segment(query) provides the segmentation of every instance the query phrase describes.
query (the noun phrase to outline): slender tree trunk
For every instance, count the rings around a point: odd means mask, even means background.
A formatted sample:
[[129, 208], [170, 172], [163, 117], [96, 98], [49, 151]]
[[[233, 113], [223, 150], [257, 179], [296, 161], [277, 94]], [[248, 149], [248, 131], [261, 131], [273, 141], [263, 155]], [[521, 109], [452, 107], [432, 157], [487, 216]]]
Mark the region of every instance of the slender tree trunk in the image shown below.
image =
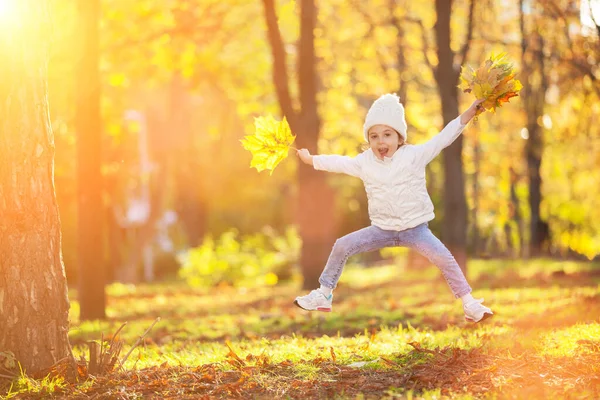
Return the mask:
[[[407, 70], [407, 65], [405, 45], [405, 39], [406, 33], [403, 25], [404, 21], [399, 20], [395, 14], [396, 7], [405, 7], [407, 4], [397, 4], [397, 0], [389, 0], [388, 4], [391, 23], [397, 30], [396, 43], [396, 54], [397, 68], [399, 73], [398, 92], [397, 92], [406, 112], [408, 109], [409, 100], [407, 96], [408, 92], [408, 81], [403, 79], [403, 75]], [[416, 270], [422, 269], [431, 264], [428, 259], [413, 248], [409, 248], [408, 251], [406, 266], [411, 269]]]
[[78, 202], [78, 247], [80, 316], [81, 320], [101, 319], [105, 318], [105, 264], [103, 258], [104, 229], [102, 195], [101, 156], [100, 80], [99, 73], [99, 29], [100, 9], [99, 0], [88, 0], [78, 3], [81, 41], [77, 78], [78, 87], [76, 117], [77, 144]]
[[534, 107], [535, 112], [528, 113], [527, 123], [529, 135], [525, 148], [529, 175], [529, 201], [531, 212], [531, 227], [530, 225], [531, 239], [530, 246], [532, 255], [540, 255], [548, 251], [549, 239], [549, 228], [547, 223], [542, 220], [540, 213], [540, 206], [542, 197], [541, 190], [542, 181], [540, 172], [544, 145], [543, 146], [542, 130], [538, 120], [543, 116], [546, 90], [543, 49], [544, 41], [542, 36], [539, 34], [535, 36], [538, 40], [539, 45], [535, 56], [539, 69], [539, 74], [542, 76], [539, 91], [537, 107]]
[[544, 69], [544, 56], [543, 52], [544, 44], [543, 38], [539, 32], [526, 32], [523, 0], [520, 0], [520, 26], [522, 38], [522, 78], [524, 85], [522, 96], [524, 100], [527, 117], [528, 138], [525, 147], [525, 158], [526, 156], [529, 182], [529, 204], [531, 212], [529, 252], [529, 256], [537, 256], [547, 251], [549, 239], [549, 228], [547, 223], [541, 219], [540, 212], [541, 196], [541, 177], [540, 172], [543, 150], [543, 143], [541, 127], [538, 122], [544, 113], [545, 97], [548, 85]]
[[474, 152], [474, 158], [475, 170], [472, 178], [473, 180], [472, 187], [473, 185], [473, 208], [471, 212], [472, 240], [472, 250], [474, 254], [478, 255], [480, 244], [480, 234], [478, 224], [478, 213], [479, 197], [480, 193], [479, 188], [479, 177], [481, 157], [481, 148], [478, 137], [473, 144]]
[[178, 215], [181, 220], [187, 239], [187, 245], [191, 247], [199, 246], [202, 242], [206, 232], [207, 216], [207, 207], [206, 202], [202, 199], [203, 195], [199, 189], [189, 183], [194, 181], [190, 175], [186, 178], [180, 178], [178, 182], [178, 195], [176, 207]]
[[[403, 79], [402, 77], [407, 67], [405, 45], [405, 32], [403, 24], [395, 15], [395, 10], [398, 5], [396, 0], [389, 0], [388, 6], [392, 25], [397, 29], [396, 44], [396, 52], [397, 68], [399, 73], [400, 81], [399, 79], [398, 95], [406, 111], [408, 102], [407, 96], [408, 88], [408, 81]], [[405, 6], [405, 3], [400, 6]]]
[[515, 257], [521, 257], [523, 254], [524, 246], [524, 242], [522, 217], [520, 211], [519, 204], [519, 200], [516, 193], [516, 186], [518, 182], [519, 177], [515, 170], [511, 166], [509, 170], [510, 174], [510, 183], [511, 181], [510, 192], [511, 216], [515, 223], [516, 228], [518, 236], [518, 249], [515, 253]]
[[[334, 216], [334, 198], [333, 191], [326, 182], [326, 175], [302, 164], [298, 170], [299, 191], [298, 220], [303, 244], [301, 255], [301, 263], [304, 279], [303, 288], [308, 289], [314, 288], [318, 283], [318, 278], [323, 269], [332, 247], [335, 234]], [[314, 45], [314, 32], [317, 16], [317, 11], [314, 0], [301, 0], [301, 20], [298, 64], [299, 72], [299, 88], [301, 108], [300, 117], [297, 121], [298, 145], [309, 149], [313, 154], [317, 154], [317, 145], [320, 129], [320, 120], [317, 109], [317, 84], [316, 61]]]
[[[289, 83], [285, 60], [285, 51], [277, 23], [273, 0], [263, 0], [269, 40], [273, 55], [273, 77], [280, 105], [290, 124], [292, 130], [297, 136], [297, 145], [301, 148], [306, 148], [312, 153], [316, 153], [320, 126], [320, 121], [317, 110], [317, 74], [315, 69], [316, 61], [314, 45], [314, 30], [316, 22], [317, 11], [313, 0], [301, 0], [301, 20], [298, 64], [301, 113], [294, 112], [289, 91]], [[333, 191], [326, 182], [326, 175], [316, 171], [312, 168], [301, 164], [298, 170], [298, 182], [299, 188], [297, 220], [303, 244], [300, 261], [304, 279], [303, 288], [308, 289], [318, 286], [318, 278], [326, 262], [335, 238], [334, 209], [334, 198]]]
[[119, 270], [123, 262], [123, 255], [122, 246], [125, 239], [125, 233], [123, 227], [121, 227], [112, 207], [107, 205], [105, 213], [105, 217], [107, 222], [108, 248], [107, 252], [108, 256], [108, 260], [106, 270], [106, 281], [107, 283], [116, 281]]
[[68, 319], [69, 304], [66, 279], [61, 253], [61, 237], [60, 222], [54, 187], [54, 139], [50, 121], [47, 97], [47, 67], [50, 30], [48, 1], [21, 0], [12, 4], [16, 12], [7, 24], [3, 24], [0, 33], [0, 154], [0, 299], [0, 351], [13, 353], [27, 374], [45, 370], [60, 360], [72, 357], [67, 335], [69, 326]]
[[[463, 270], [466, 270], [467, 257], [466, 253], [467, 239], [467, 212], [464, 176], [462, 159], [463, 135], [456, 139], [454, 143], [443, 151], [443, 161], [445, 177], [444, 182], [444, 222], [442, 230], [442, 239]], [[437, 42], [438, 65], [435, 71], [435, 78], [437, 83], [442, 105], [443, 125], [447, 124], [459, 115], [457, 82], [459, 71], [456, 70], [454, 53], [450, 46], [450, 39], [451, 35], [450, 24], [452, 2], [448, 0], [436, 0], [436, 6], [437, 20], [435, 26], [435, 31]]]

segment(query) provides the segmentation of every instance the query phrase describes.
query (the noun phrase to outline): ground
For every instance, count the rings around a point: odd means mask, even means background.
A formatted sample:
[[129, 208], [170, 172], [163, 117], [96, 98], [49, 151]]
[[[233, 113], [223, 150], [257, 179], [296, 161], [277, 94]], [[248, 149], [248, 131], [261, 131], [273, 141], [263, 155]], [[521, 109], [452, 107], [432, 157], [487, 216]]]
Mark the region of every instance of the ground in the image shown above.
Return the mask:
[[[292, 305], [295, 296], [302, 293], [297, 282], [271, 288], [232, 288], [194, 289], [177, 282], [135, 286], [110, 285], [106, 322], [78, 323], [76, 295], [73, 291], [71, 342], [80, 361], [78, 375], [64, 373], [66, 366], [57, 366], [44, 380], [22, 374], [17, 379], [0, 381], [0, 394], [10, 398], [201, 398], [285, 398], [300, 399], [411, 398], [588, 399], [600, 398], [600, 268], [599, 264], [544, 260], [526, 261], [474, 261], [468, 275], [476, 297], [483, 297], [496, 315], [479, 325], [465, 322], [459, 300], [455, 300], [435, 267], [413, 270], [396, 265], [347, 269], [334, 296], [333, 313], [306, 312]], [[105, 354], [104, 361], [89, 362], [91, 340], [105, 343], [97, 352]], [[128, 354], [141, 336], [140, 344]]]

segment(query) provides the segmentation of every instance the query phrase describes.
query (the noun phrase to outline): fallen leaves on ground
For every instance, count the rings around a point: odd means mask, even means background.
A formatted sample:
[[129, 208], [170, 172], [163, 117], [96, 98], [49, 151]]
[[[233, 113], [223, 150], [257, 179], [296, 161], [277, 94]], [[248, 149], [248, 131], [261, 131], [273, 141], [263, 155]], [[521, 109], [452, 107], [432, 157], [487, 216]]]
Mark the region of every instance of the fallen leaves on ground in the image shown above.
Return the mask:
[[[162, 365], [144, 369], [109, 373], [105, 376], [89, 377], [87, 388], [82, 388], [75, 382], [54, 395], [81, 399], [146, 397], [211, 399], [218, 398], [284, 398], [303, 399], [328, 398], [342, 394], [350, 399], [361, 393], [368, 398], [381, 398], [393, 390], [411, 390], [417, 393], [438, 388], [445, 397], [460, 393], [468, 393], [474, 396], [494, 393], [500, 398], [545, 398], [552, 395], [567, 399], [572, 389], [595, 396], [600, 395], [600, 359], [599, 342], [581, 343], [594, 351], [576, 358], [555, 358], [543, 357], [530, 352], [513, 354], [509, 351], [487, 353], [479, 348], [467, 350], [451, 347], [440, 349], [427, 349], [415, 342], [408, 343], [413, 347], [411, 353], [388, 358], [382, 357], [378, 364], [380, 368], [358, 368], [337, 363], [334, 349], [330, 347], [331, 358], [315, 358], [294, 363], [288, 360], [275, 363], [267, 356], [250, 354], [243, 358], [238, 355], [231, 344], [223, 362], [190, 367]], [[297, 376], [296, 368], [300, 363], [318, 367], [318, 377], [314, 379], [302, 379]], [[22, 394], [15, 398], [38, 398], [36, 394]]]

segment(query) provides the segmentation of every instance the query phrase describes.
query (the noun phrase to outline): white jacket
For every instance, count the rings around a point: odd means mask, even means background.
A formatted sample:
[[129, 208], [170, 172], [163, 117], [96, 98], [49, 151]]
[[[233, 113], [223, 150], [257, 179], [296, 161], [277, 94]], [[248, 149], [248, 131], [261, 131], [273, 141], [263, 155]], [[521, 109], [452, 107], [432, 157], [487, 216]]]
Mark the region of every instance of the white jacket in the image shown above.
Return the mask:
[[369, 149], [353, 158], [348, 156], [330, 155], [317, 155], [313, 157], [314, 169], [347, 174], [360, 178], [364, 184], [368, 199], [368, 212], [372, 224], [382, 229], [399, 231], [415, 227], [434, 218], [434, 207], [426, 188], [425, 167], [431, 161], [446, 147], [450, 145], [461, 133], [465, 126], [461, 124], [459, 116], [448, 124], [440, 133], [425, 143], [417, 145], [405, 145], [401, 147], [393, 154], [391, 158], [385, 157], [381, 160]]

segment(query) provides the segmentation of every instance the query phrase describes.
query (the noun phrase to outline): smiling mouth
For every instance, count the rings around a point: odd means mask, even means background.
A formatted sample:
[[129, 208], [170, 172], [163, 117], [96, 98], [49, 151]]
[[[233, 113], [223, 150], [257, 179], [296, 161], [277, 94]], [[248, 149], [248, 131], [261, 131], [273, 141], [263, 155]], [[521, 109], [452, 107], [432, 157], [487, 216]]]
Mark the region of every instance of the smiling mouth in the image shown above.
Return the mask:
[[387, 148], [385, 149], [379, 149], [378, 151], [382, 158], [386, 156], [388, 154], [388, 150]]

